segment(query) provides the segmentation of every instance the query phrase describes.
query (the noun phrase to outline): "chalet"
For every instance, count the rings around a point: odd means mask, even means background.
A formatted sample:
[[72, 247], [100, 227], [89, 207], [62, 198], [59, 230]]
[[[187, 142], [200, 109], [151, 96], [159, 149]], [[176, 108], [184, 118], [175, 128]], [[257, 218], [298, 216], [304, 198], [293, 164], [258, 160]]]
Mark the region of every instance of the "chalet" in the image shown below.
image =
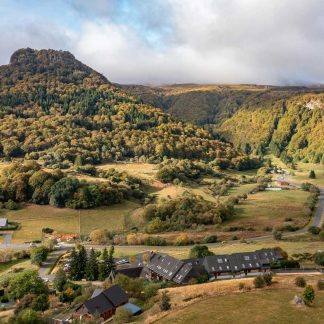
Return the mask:
[[7, 226], [8, 225], [8, 221], [7, 218], [0, 218], [0, 228], [3, 228]]
[[73, 317], [81, 320], [84, 319], [91, 319], [98, 316], [103, 320], [107, 320], [109, 318], [114, 315], [117, 308], [128, 303], [128, 297], [124, 290], [118, 285], [114, 285], [107, 289], [103, 290], [99, 289], [95, 290], [91, 298], [88, 300], [76, 310]]

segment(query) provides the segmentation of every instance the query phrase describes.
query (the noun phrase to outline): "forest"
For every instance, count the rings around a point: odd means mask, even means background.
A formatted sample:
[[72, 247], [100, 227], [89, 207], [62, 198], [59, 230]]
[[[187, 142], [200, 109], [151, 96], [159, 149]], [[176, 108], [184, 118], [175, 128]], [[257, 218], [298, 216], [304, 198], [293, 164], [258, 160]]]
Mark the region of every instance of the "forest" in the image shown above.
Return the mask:
[[44, 166], [64, 168], [81, 156], [84, 164], [96, 164], [106, 161], [137, 161], [160, 162], [163, 158], [198, 159], [209, 161], [217, 159], [225, 159], [229, 161], [244, 155], [230, 144], [218, 140], [210, 132], [199, 127], [176, 119], [156, 108], [139, 102], [135, 97], [125, 93], [122, 89], [112, 84], [101, 75], [75, 59], [72, 54], [63, 51], [22, 49], [13, 53], [9, 65], [0, 66], [0, 156], [7, 160], [19, 157], [40, 161]]

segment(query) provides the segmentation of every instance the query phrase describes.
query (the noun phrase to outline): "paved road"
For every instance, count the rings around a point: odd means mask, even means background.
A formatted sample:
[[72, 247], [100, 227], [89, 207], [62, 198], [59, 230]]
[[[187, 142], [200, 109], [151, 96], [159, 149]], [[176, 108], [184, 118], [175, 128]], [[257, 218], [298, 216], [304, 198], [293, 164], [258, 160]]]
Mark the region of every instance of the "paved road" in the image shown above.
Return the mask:
[[43, 262], [38, 271], [39, 275], [42, 279], [47, 281], [51, 281], [54, 279], [54, 275], [50, 274], [49, 273], [52, 267], [58, 259], [59, 258], [69, 250], [71, 248], [68, 246], [62, 245], [56, 250], [50, 253], [46, 261], [47, 262]]

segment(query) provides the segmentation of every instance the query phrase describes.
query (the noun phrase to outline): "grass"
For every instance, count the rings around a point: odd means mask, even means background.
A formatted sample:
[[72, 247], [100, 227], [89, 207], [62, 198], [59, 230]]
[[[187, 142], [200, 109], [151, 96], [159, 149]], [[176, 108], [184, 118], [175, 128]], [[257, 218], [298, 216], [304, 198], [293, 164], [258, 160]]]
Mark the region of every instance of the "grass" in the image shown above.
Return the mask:
[[80, 224], [79, 220], [81, 220], [81, 234], [87, 234], [97, 228], [102, 228], [110, 230], [115, 230], [122, 229], [124, 222], [124, 215], [129, 214], [140, 206], [137, 202], [126, 201], [121, 204], [93, 209], [80, 211], [66, 208], [57, 208], [50, 206], [33, 205], [31, 204], [19, 210], [13, 211], [0, 210], [0, 215], [8, 217], [9, 221], [15, 221], [20, 223], [21, 228], [13, 233], [13, 242], [22, 242], [40, 239], [42, 235], [41, 230], [45, 227], [49, 227], [60, 233], [79, 233], [80, 228]]
[[11, 267], [26, 261], [27, 260], [21, 259], [17, 260], [13, 260], [8, 262], [2, 263], [0, 263], [0, 273], [1, 273], [11, 268]]
[[294, 225], [305, 226], [309, 220], [307, 216], [307, 208], [305, 204], [309, 193], [299, 190], [285, 190], [281, 191], [264, 191], [248, 196], [248, 199], [237, 206], [237, 216], [231, 221], [225, 223], [225, 225], [237, 225], [247, 227], [251, 227], [257, 230], [261, 230], [267, 226], [271, 227], [283, 225], [285, 218], [288, 217], [292, 219]]
[[231, 294], [223, 296], [212, 297], [192, 304], [180, 310], [174, 311], [157, 323], [165, 323], [273, 323], [277, 324], [282, 323], [323, 323], [324, 319], [323, 305], [324, 301], [324, 292], [317, 292], [316, 300], [312, 307], [297, 307], [290, 302], [297, 293], [297, 289], [278, 289], [258, 290], [240, 294]]
[[[290, 255], [303, 252], [314, 253], [319, 250], [323, 250], [324, 246], [323, 242], [318, 241], [306, 242], [300, 241], [296, 242], [280, 241], [276, 241], [271, 238], [266, 241], [258, 242], [243, 243], [238, 241], [221, 244], [218, 243], [206, 244], [210, 250], [216, 254], [227, 254], [246, 251], [247, 252], [257, 250], [257, 249], [268, 248], [279, 246]], [[162, 253], [166, 253], [177, 258], [188, 258], [189, 252], [192, 246], [161, 246], [157, 247], [147, 246], [115, 246], [115, 251], [117, 256], [133, 255], [142, 252], [150, 250], [158, 251]]]

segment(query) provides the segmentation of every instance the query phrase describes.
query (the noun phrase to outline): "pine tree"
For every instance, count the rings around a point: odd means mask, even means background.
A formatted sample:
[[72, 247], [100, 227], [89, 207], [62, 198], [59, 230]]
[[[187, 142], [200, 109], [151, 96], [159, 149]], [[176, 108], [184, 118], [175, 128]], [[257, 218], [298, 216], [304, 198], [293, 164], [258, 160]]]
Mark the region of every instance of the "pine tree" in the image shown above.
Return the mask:
[[101, 254], [100, 258], [101, 262], [99, 264], [99, 280], [104, 281], [109, 275], [108, 262], [109, 256], [108, 252], [106, 248], [105, 247]]
[[58, 268], [60, 269], [56, 272], [55, 277], [53, 283], [54, 288], [58, 291], [61, 292], [64, 290], [64, 286], [66, 285], [67, 281], [67, 279], [65, 271], [61, 268]]
[[98, 262], [96, 254], [93, 248], [90, 251], [89, 259], [86, 266], [86, 276], [87, 280], [93, 281], [98, 279], [98, 274], [99, 270], [98, 269]]
[[114, 253], [114, 245], [111, 245], [110, 249], [109, 250], [109, 254], [107, 259], [107, 263], [108, 273], [109, 274], [112, 272], [114, 272], [116, 267], [115, 266], [113, 255]]
[[87, 253], [85, 247], [81, 245], [79, 248], [78, 257], [78, 271], [79, 279], [83, 279], [85, 277], [85, 273], [87, 262]]
[[316, 177], [314, 170], [311, 170], [309, 173], [309, 178], [311, 179], [315, 179]]
[[75, 280], [79, 280], [79, 259], [77, 251], [73, 247], [70, 257], [71, 261], [70, 262], [70, 275], [71, 279]]
[[165, 290], [164, 292], [163, 290], [162, 295], [160, 306], [161, 311], [166, 311], [170, 309], [171, 308], [170, 299], [170, 298]]

